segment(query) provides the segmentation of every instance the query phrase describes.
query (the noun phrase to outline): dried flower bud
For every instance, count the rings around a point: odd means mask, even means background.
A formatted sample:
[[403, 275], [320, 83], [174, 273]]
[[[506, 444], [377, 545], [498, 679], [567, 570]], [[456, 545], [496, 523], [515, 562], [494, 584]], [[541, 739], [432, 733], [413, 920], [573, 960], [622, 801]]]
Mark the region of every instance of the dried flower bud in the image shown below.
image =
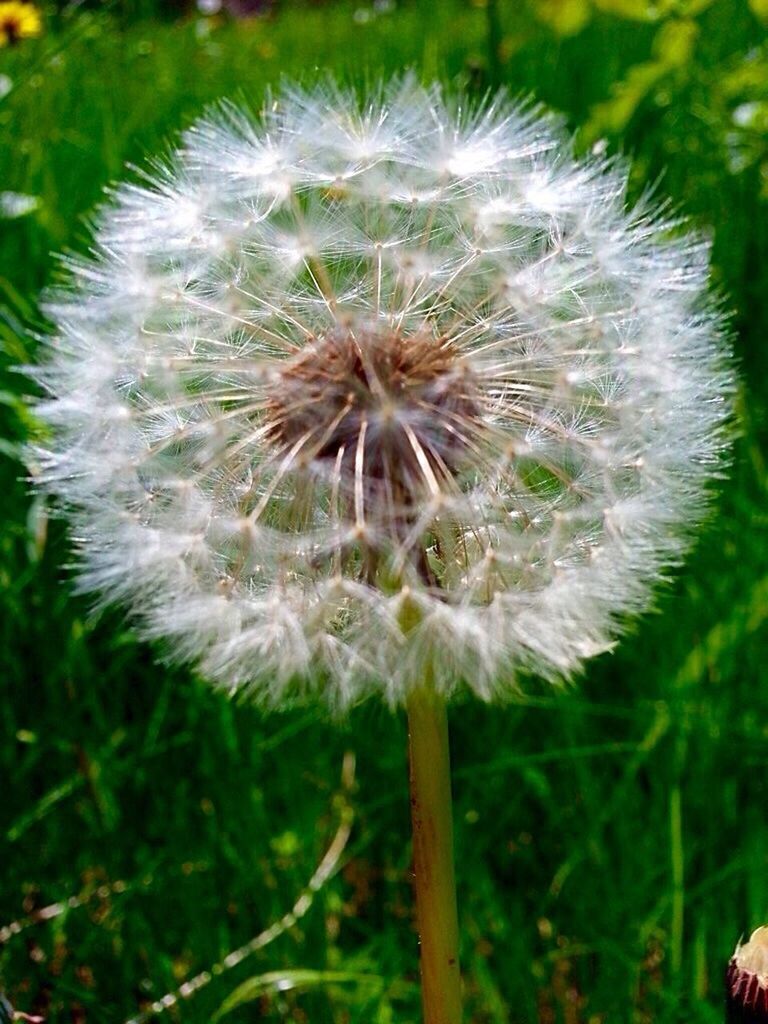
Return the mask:
[[747, 943], [738, 945], [729, 963], [726, 974], [726, 994], [729, 1024], [766, 1024], [768, 1020], [768, 925], [755, 929]]

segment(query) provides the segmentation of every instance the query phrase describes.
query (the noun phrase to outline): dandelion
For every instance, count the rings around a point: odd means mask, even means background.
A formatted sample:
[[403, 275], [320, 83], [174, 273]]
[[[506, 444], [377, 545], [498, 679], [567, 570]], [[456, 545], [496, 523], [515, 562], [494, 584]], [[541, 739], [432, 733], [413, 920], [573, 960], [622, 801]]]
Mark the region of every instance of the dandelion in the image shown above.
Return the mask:
[[451, 903], [450, 815], [444, 702], [464, 690], [490, 701], [512, 694], [523, 671], [554, 680], [570, 677], [591, 656], [611, 648], [630, 615], [645, 609], [664, 570], [679, 562], [706, 501], [706, 482], [721, 463], [731, 384], [720, 318], [705, 296], [708, 248], [644, 200], [627, 212], [625, 168], [597, 157], [578, 162], [555, 120], [502, 99], [470, 111], [405, 78], [363, 103], [330, 86], [286, 92], [259, 117], [225, 104], [189, 129], [175, 153], [139, 183], [120, 186], [99, 219], [92, 256], [69, 261], [72, 283], [50, 299], [48, 311], [56, 326], [48, 362], [36, 372], [49, 395], [38, 407], [50, 440], [37, 454], [39, 479], [65, 502], [74, 518], [84, 588], [128, 605], [146, 636], [164, 639], [170, 656], [194, 661], [204, 675], [267, 706], [310, 695], [342, 709], [373, 693], [409, 709], [418, 903], [426, 1019], [459, 1020], [457, 938]]
[[0, 5], [0, 48], [9, 45], [13, 45], [25, 38], [40, 36], [42, 29], [42, 20], [39, 9], [33, 4], [16, 0], [1, 0]]

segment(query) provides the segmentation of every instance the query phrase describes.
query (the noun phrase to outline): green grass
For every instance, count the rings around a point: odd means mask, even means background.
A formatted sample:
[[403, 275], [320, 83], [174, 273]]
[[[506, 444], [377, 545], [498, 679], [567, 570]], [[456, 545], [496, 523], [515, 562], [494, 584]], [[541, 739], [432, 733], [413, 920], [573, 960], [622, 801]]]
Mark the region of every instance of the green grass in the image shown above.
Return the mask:
[[[760, 125], [768, 122], [768, 54], [764, 30], [743, 0], [662, 3], [659, 22], [623, 21], [605, 0], [576, 34], [563, 36], [565, 14], [584, 15], [586, 2], [501, 3], [502, 51], [498, 72], [514, 93], [531, 93], [561, 111], [585, 147], [599, 140], [634, 157], [634, 190], [653, 182], [714, 239], [714, 276], [734, 314], [735, 347], [743, 376], [735, 465], [687, 568], [614, 655], [597, 661], [576, 688], [557, 693], [532, 680], [519, 704], [500, 709], [467, 702], [452, 717], [459, 887], [468, 1020], [474, 1024], [706, 1024], [721, 1021], [721, 975], [738, 935], [768, 918], [768, 669], [768, 532], [765, 411], [768, 406], [768, 216], [768, 151]], [[190, 1024], [209, 1022], [238, 986], [251, 998], [224, 1019], [347, 1024], [403, 1024], [419, 1020], [416, 943], [411, 914], [404, 721], [371, 703], [340, 724], [307, 709], [269, 715], [226, 702], [186, 672], [161, 668], [115, 613], [95, 621], [68, 585], [66, 532], [27, 491], [13, 447], [28, 429], [18, 374], [4, 372], [0, 395], [3, 522], [0, 532], [0, 926], [72, 896], [83, 903], [11, 936], [0, 949], [0, 975], [19, 1009], [43, 1008], [50, 1020], [118, 1024], [284, 916], [298, 898], [349, 807], [355, 820], [339, 866], [300, 921], [165, 1016]], [[40, 197], [36, 212], [0, 223], [0, 337], [3, 367], [34, 358], [37, 295], [55, 274], [51, 252], [87, 246], [86, 215], [127, 161], [142, 162], [216, 97], [239, 94], [255, 102], [285, 74], [308, 79], [327, 68], [356, 83], [406, 67], [478, 91], [490, 83], [483, 8], [424, 1], [359, 22], [349, 6], [289, 8], [274, 20], [222, 25], [201, 34], [198, 22], [117, 24], [109, 14], [74, 13], [40, 40], [0, 53], [0, 69], [16, 86], [0, 104], [0, 188]], [[349, 750], [357, 756], [356, 785], [339, 798], [342, 761]], [[748, 103], [754, 122], [732, 113]], [[277, 971], [295, 986], [281, 992]]]

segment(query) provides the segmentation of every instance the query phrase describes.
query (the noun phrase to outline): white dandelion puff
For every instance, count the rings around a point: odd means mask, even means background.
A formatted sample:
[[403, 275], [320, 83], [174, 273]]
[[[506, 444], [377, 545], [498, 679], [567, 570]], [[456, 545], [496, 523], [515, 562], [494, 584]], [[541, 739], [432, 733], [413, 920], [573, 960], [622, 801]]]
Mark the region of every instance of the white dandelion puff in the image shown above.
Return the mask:
[[429, 665], [437, 691], [446, 696], [466, 686], [486, 700], [509, 694], [521, 669], [557, 680], [613, 644], [630, 614], [645, 609], [663, 571], [678, 562], [705, 503], [708, 480], [722, 463], [732, 386], [721, 320], [706, 295], [708, 249], [643, 203], [627, 212], [625, 169], [597, 158], [578, 162], [554, 120], [500, 99], [473, 113], [405, 79], [363, 104], [337, 89], [288, 90], [258, 118], [226, 104], [193, 125], [167, 163], [148, 172], [144, 183], [119, 187], [99, 219], [92, 256], [70, 262], [71, 282], [48, 303], [54, 332], [48, 361], [35, 372], [48, 393], [38, 408], [50, 438], [37, 455], [40, 479], [71, 511], [82, 563], [82, 586], [129, 606], [149, 636], [166, 638], [172, 655], [195, 662], [207, 677], [271, 705], [308, 690], [344, 706], [374, 691], [398, 705]]

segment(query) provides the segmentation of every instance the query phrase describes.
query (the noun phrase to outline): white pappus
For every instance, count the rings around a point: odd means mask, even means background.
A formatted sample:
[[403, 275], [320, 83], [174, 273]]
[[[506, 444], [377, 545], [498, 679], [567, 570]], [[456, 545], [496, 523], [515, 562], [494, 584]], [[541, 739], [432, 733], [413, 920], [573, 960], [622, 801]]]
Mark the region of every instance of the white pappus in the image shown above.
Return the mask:
[[646, 608], [662, 571], [679, 561], [706, 502], [707, 483], [723, 461], [733, 386], [721, 319], [706, 293], [708, 246], [665, 220], [648, 201], [626, 210], [626, 169], [601, 159], [576, 160], [556, 120], [500, 98], [472, 110], [406, 77], [362, 101], [336, 87], [288, 88], [257, 117], [225, 103], [191, 127], [167, 162], [155, 166], [143, 183], [120, 186], [99, 216], [91, 257], [70, 260], [70, 280], [47, 304], [54, 325], [46, 361], [33, 372], [48, 393], [36, 410], [49, 429], [35, 456], [37, 479], [61, 499], [74, 520], [83, 587], [129, 606], [147, 636], [165, 639], [172, 657], [192, 660], [206, 677], [272, 706], [307, 692], [342, 707], [376, 691], [396, 705], [426, 670], [445, 696], [467, 687], [486, 700], [512, 693], [520, 669], [553, 679], [568, 677], [586, 658], [611, 646], [630, 614]]

